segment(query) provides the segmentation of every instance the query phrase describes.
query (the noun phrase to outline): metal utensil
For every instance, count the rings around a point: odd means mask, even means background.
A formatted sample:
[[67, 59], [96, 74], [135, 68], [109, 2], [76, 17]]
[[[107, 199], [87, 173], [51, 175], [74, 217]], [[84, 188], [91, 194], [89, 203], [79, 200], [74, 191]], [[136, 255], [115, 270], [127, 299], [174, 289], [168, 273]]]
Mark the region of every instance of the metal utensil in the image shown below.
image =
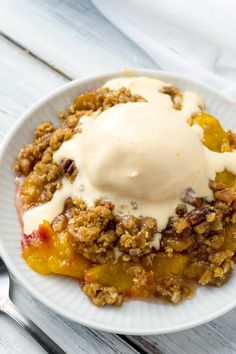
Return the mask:
[[67, 354], [50, 338], [36, 325], [19, 309], [13, 304], [9, 296], [9, 292], [11, 283], [10, 277], [6, 267], [2, 260], [0, 258], [0, 311], [8, 315], [25, 329], [49, 354]]

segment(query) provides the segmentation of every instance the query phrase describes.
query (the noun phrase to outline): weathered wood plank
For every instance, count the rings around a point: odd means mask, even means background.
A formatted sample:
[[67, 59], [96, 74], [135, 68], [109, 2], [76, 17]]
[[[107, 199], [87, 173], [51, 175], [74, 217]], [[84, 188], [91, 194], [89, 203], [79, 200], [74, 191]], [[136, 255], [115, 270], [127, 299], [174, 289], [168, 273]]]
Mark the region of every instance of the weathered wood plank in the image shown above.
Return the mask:
[[[58, 75], [24, 52], [13, 46], [7, 40], [0, 38], [0, 105], [0, 138], [8, 131], [23, 111], [28, 106], [45, 94], [64, 83], [65, 79]], [[12, 294], [15, 303], [19, 306], [43, 329], [70, 354], [84, 353], [93, 354], [113, 353], [120, 354], [124, 353], [131, 354], [138, 352], [129, 346], [126, 342], [117, 336], [96, 331], [93, 331], [65, 320], [49, 311], [35, 300], [20, 286], [15, 281]], [[0, 354], [11, 353], [37, 354], [43, 352], [41, 348], [36, 344], [32, 338], [22, 330], [14, 322], [3, 315], [0, 315]]]
[[15, 282], [15, 285], [13, 297], [15, 303], [17, 303], [20, 308], [24, 309], [24, 312], [46, 331], [46, 333], [56, 341], [67, 352], [71, 354], [83, 353], [90, 354], [102, 354], [107, 353], [122, 354], [124, 353], [131, 354], [139, 353], [132, 348], [124, 341], [115, 335], [91, 330], [83, 326], [80, 326], [57, 315], [52, 312], [49, 313], [48, 309], [37, 301], [32, 298], [30, 294]]
[[134, 343], [138, 344], [141, 348], [150, 350], [153, 346], [153, 353], [166, 354], [180, 353], [203, 354], [225, 354], [236, 353], [236, 340], [235, 336], [236, 320], [236, 309], [235, 309], [220, 318], [199, 327], [181, 332], [166, 335], [152, 336], [148, 336], [144, 338], [139, 336], [135, 336], [129, 337]]
[[46, 1], [40, 0], [36, 1], [24, 0], [19, 1], [11, 0], [1, 2], [0, 19], [0, 30], [44, 60], [63, 71], [69, 76], [74, 78], [83, 75], [88, 75], [102, 71], [121, 69], [125, 67], [156, 67], [152, 60], [140, 49], [136, 45], [131, 42], [104, 18], [89, 1], [85, 0], [78, 1], [74, 0], [65, 1], [55, 0]]
[[63, 84], [67, 81], [62, 77], [54, 73], [54, 71], [50, 70], [44, 65], [32, 58], [25, 52], [12, 45], [5, 39], [0, 37], [0, 88], [0, 119], [1, 123], [0, 138], [1, 139], [14, 123], [21, 113], [30, 105], [41, 97], [57, 87]]

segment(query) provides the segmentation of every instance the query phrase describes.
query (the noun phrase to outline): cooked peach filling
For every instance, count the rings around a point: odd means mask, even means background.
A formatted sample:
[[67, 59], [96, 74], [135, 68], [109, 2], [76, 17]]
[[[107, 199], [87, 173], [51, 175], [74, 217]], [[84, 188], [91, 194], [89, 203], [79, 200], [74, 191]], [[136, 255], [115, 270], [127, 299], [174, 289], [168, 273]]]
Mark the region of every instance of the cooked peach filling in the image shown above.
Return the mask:
[[[233, 269], [236, 249], [236, 176], [225, 168], [216, 174], [215, 179], [208, 182], [213, 196], [212, 200], [199, 196], [190, 188], [186, 188], [186, 192], [164, 229], [158, 230], [158, 218], [128, 214], [116, 214], [114, 202], [104, 199], [98, 199], [93, 206], [89, 205], [81, 198], [67, 198], [62, 212], [51, 222], [45, 220], [31, 233], [22, 237], [22, 255], [29, 267], [41, 274], [57, 274], [77, 278], [83, 290], [95, 305], [100, 306], [108, 304], [117, 306], [121, 305], [124, 299], [138, 299], [153, 300], [160, 297], [175, 303], [193, 296], [197, 284], [219, 286], [229, 279]], [[56, 129], [50, 122], [40, 124], [36, 129], [34, 141], [22, 148], [14, 165], [15, 172], [24, 180], [18, 196], [23, 210], [29, 210], [50, 201], [56, 191], [60, 189], [64, 177], [72, 182], [80, 172], [72, 159], [63, 160], [58, 164], [53, 161], [53, 155], [65, 141], [71, 139], [78, 131], [80, 118], [99, 110], [103, 111], [117, 104], [131, 102], [144, 102], [146, 98], [133, 94], [128, 88], [116, 89], [102, 88], [95, 91], [86, 93], [76, 98], [67, 111], [59, 113], [63, 123]], [[222, 153], [235, 151], [236, 137], [231, 131], [225, 131], [218, 120], [201, 109], [187, 120], [190, 126], [197, 125], [202, 129], [202, 144], [211, 151]], [[162, 92], [169, 94], [176, 110], [181, 110], [183, 97], [179, 90], [170, 87]], [[131, 201], [133, 211], [137, 209], [136, 201]]]
[[189, 120], [189, 125], [197, 124], [203, 129], [204, 135], [202, 142], [207, 148], [213, 151], [218, 152], [228, 152], [232, 151], [232, 146], [231, 148], [229, 137], [217, 119], [210, 115], [205, 112], [200, 112], [202, 113], [197, 113], [192, 116]]
[[39, 273], [44, 274], [48, 274], [52, 273], [74, 277], [81, 279], [83, 277], [85, 269], [92, 265], [91, 263], [73, 249], [68, 239], [67, 235], [61, 235], [58, 237], [49, 223], [46, 221], [39, 226], [38, 230], [29, 235], [24, 235], [22, 242], [22, 256], [30, 267]]

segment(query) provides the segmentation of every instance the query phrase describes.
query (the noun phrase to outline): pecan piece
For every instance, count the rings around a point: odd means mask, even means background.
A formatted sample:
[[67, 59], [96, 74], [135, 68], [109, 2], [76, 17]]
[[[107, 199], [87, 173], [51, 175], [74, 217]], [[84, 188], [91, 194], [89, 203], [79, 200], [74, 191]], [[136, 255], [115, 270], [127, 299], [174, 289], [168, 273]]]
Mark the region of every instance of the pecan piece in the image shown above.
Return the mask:
[[75, 167], [75, 163], [74, 160], [69, 159], [65, 159], [61, 161], [59, 165], [61, 169], [62, 168], [66, 174], [71, 175], [74, 171]]
[[196, 207], [200, 207], [202, 203], [201, 197], [200, 199], [192, 188], [188, 188], [187, 187], [186, 192], [185, 196], [182, 199], [182, 201], [186, 203]]
[[214, 209], [210, 206], [204, 206], [198, 209], [195, 209], [188, 213], [187, 216], [188, 219], [192, 226], [193, 225], [197, 225], [201, 223], [206, 220], [206, 218], [208, 214], [212, 214], [214, 211]]

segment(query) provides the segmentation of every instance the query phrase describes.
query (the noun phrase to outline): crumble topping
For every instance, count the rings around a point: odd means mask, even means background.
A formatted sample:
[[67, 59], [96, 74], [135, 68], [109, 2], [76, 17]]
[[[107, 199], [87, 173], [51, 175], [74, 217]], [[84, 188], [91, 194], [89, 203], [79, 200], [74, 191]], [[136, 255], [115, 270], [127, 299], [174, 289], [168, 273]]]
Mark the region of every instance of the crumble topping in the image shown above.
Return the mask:
[[[100, 198], [91, 206], [81, 197], [65, 199], [63, 210], [51, 222], [43, 221], [39, 228], [23, 238], [22, 245], [23, 257], [31, 267], [42, 274], [55, 273], [75, 277], [80, 279], [82, 289], [96, 306], [113, 305], [119, 307], [126, 298], [152, 299], [162, 297], [173, 303], [177, 303], [194, 295], [196, 284], [216, 286], [222, 286], [229, 278], [233, 270], [236, 250], [236, 175], [226, 168], [218, 172], [215, 177], [209, 180], [209, 188], [212, 194], [212, 199], [199, 196], [192, 187], [187, 186], [185, 194], [174, 207], [166, 226], [160, 230], [158, 220], [150, 215], [142, 215], [139, 201], [130, 199], [129, 203], [132, 213], [126, 214], [125, 207], [122, 214], [116, 213], [115, 204], [110, 200]], [[15, 172], [23, 181], [19, 192], [20, 200], [24, 210], [46, 204], [62, 186], [63, 179], [73, 182], [81, 173], [74, 159], [66, 158], [56, 163], [53, 159], [53, 155], [63, 144], [81, 131], [80, 121], [83, 116], [90, 117], [96, 111], [102, 112], [118, 104], [138, 102], [146, 102], [150, 97], [135, 93], [133, 88], [104, 87], [97, 90], [85, 93], [77, 97], [67, 110], [58, 112], [62, 123], [57, 129], [49, 122], [42, 123], [36, 128], [33, 141], [21, 149], [14, 165]], [[215, 152], [223, 164], [221, 154], [233, 154], [236, 146], [235, 134], [230, 131], [225, 132], [216, 118], [212, 117], [203, 111], [203, 104], [199, 98], [196, 105], [199, 109], [197, 113], [192, 114], [188, 122], [192, 126], [197, 123], [202, 130], [202, 143], [211, 153]], [[171, 103], [173, 109], [178, 113], [185, 111], [186, 117], [189, 111], [186, 107], [186, 94], [171, 85], [166, 85], [160, 90]], [[81, 182], [80, 192], [86, 191], [86, 186]], [[117, 82], [111, 84], [116, 86]]]

